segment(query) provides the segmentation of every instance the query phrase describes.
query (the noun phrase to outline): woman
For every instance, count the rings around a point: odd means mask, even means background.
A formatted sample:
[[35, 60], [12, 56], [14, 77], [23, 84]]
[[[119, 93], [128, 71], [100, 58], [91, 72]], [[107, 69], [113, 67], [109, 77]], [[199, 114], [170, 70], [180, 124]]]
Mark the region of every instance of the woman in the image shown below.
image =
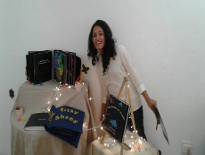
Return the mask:
[[[143, 84], [139, 78], [129, 56], [128, 52], [126, 50], [123, 46], [117, 45], [112, 37], [112, 32], [107, 23], [101, 20], [97, 20], [93, 25], [90, 32], [88, 40], [88, 57], [91, 57], [93, 66], [96, 66], [97, 70], [100, 80], [102, 88], [103, 95], [102, 106], [102, 112], [101, 117], [105, 113], [106, 105], [106, 101], [109, 93], [110, 94], [117, 96], [118, 93], [123, 80], [125, 76], [129, 75], [128, 77], [130, 82], [129, 83], [130, 93], [132, 104], [132, 106], [134, 113], [135, 122], [137, 131], [138, 131], [138, 135], [146, 139], [144, 131], [143, 120], [143, 111], [142, 106], [140, 100], [140, 96], [141, 94], [152, 111], [156, 105], [156, 101], [150, 98]], [[131, 120], [128, 120], [128, 126], [130, 127], [130, 131], [132, 125]], [[126, 96], [123, 93], [122, 96]]]

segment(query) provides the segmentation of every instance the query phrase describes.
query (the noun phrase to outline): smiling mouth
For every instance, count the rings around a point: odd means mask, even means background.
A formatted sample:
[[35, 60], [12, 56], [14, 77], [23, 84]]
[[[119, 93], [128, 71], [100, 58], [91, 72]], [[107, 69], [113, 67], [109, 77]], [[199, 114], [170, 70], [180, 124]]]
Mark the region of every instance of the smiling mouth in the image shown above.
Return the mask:
[[102, 45], [101, 41], [100, 43], [96, 43], [97, 48], [98, 47]]

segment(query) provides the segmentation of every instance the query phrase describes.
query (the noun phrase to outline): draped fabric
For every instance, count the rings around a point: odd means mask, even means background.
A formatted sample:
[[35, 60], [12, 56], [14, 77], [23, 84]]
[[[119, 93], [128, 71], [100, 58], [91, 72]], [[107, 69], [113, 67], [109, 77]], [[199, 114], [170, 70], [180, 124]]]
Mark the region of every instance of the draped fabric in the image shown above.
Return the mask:
[[[11, 112], [10, 123], [11, 121], [11, 147], [12, 155], [72, 155], [76, 154], [77, 155], [86, 154], [87, 147], [96, 137], [96, 133], [92, 130], [87, 131], [86, 127], [90, 128], [95, 126], [94, 120], [92, 112], [91, 106], [88, 99], [88, 85], [86, 82], [82, 87], [82, 91], [76, 91], [74, 87], [75, 86], [63, 88], [61, 86], [58, 91], [56, 88], [59, 85], [56, 81], [52, 80], [39, 85], [30, 84], [26, 82], [20, 86], [16, 100], [15, 104]], [[27, 121], [31, 114], [47, 110], [48, 102], [52, 102], [53, 101], [56, 108], [64, 106], [68, 106], [73, 107], [82, 111], [85, 113], [84, 121], [85, 127], [84, 126], [78, 145], [78, 149], [63, 140], [51, 134], [46, 131], [25, 131], [24, 127]], [[19, 106], [23, 107], [24, 111], [22, 118], [26, 120], [17, 121], [15, 113], [15, 106]], [[54, 98], [57, 92], [60, 92], [61, 94], [57, 101]]]

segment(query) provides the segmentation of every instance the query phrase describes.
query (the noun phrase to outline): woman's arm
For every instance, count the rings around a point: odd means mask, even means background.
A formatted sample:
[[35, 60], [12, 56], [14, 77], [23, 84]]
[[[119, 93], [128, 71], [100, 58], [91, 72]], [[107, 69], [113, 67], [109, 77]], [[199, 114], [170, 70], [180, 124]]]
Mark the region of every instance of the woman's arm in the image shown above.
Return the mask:
[[127, 73], [129, 73], [129, 77], [132, 82], [134, 85], [138, 93], [142, 95], [144, 98], [147, 104], [152, 111], [154, 111], [155, 108], [157, 104], [157, 102], [149, 97], [149, 96], [144, 85], [140, 79], [134, 66], [133, 61], [130, 56], [126, 49], [123, 46], [121, 49], [122, 54], [121, 52], [121, 60], [124, 67]]
[[142, 92], [142, 96], [143, 96], [149, 108], [154, 112], [154, 110], [157, 105], [157, 104], [156, 100], [151, 99], [148, 94], [146, 90]]

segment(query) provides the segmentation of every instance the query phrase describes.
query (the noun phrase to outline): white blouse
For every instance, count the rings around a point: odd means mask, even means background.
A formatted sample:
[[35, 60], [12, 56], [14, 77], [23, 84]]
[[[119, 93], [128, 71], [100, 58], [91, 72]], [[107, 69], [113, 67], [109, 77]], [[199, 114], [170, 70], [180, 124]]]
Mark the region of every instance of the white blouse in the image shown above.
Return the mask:
[[[141, 93], [147, 89], [145, 87], [139, 78], [133, 64], [128, 52], [127, 51], [124, 46], [116, 45], [116, 49], [117, 55], [116, 54], [114, 61], [111, 57], [110, 63], [106, 72], [104, 76], [103, 74], [102, 59], [101, 55], [99, 55], [99, 60], [96, 64], [96, 67], [100, 82], [101, 82], [102, 90], [102, 103], [106, 103], [107, 98], [109, 94], [111, 94], [117, 97], [118, 94], [123, 81], [124, 77], [128, 75], [129, 80], [129, 84], [130, 94], [132, 104], [133, 112], [141, 107], [140, 96]], [[120, 99], [125, 100], [125, 93], [126, 87], [123, 88], [122, 94]]]

